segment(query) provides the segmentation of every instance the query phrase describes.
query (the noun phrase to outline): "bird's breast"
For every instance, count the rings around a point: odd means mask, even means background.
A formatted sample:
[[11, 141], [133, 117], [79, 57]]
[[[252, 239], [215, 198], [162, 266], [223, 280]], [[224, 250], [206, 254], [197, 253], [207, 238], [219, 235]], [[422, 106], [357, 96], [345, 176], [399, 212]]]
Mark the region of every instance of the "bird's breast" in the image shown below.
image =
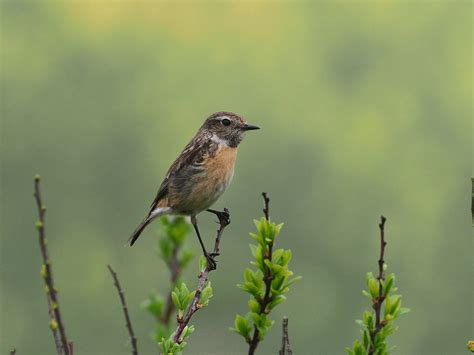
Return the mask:
[[174, 204], [175, 209], [187, 214], [196, 214], [212, 206], [224, 192], [229, 185], [234, 175], [234, 171], [235, 161], [237, 157], [237, 148], [231, 148], [221, 143], [217, 148], [205, 156], [198, 172], [191, 176], [185, 183], [190, 188], [186, 190], [176, 190], [174, 194], [175, 195]]
[[237, 149], [221, 145], [214, 153], [214, 154], [204, 161], [204, 170], [194, 178], [192, 193], [186, 198], [189, 205], [193, 206], [193, 210], [198, 210], [200, 211], [208, 208], [218, 200], [218, 199], [224, 192], [232, 180], [234, 173], [234, 169], [237, 153]]
[[209, 180], [217, 183], [221, 183], [228, 184], [232, 179], [234, 172], [234, 168], [236, 160], [237, 152], [237, 148], [232, 148], [225, 145], [220, 145], [214, 154], [214, 155], [207, 159], [206, 166], [207, 175]]

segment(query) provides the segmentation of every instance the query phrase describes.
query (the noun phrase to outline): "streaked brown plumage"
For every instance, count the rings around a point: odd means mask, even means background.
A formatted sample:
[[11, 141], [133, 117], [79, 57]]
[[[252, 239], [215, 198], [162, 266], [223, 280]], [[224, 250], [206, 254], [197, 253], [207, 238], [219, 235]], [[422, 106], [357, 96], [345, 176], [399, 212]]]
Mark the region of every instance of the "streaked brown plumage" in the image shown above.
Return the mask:
[[[197, 225], [196, 215], [212, 206], [226, 189], [232, 180], [237, 153], [237, 148], [243, 138], [245, 131], [258, 129], [258, 127], [247, 124], [245, 119], [240, 116], [230, 112], [216, 112], [207, 118], [192, 140], [188, 144], [169, 169], [152, 204], [148, 214], [129, 239], [132, 246], [146, 226], [157, 217], [164, 215], [184, 215], [191, 216], [191, 220], [198, 236], [204, 253], [209, 261], [213, 261], [206, 251], [202, 242]], [[209, 210], [213, 213], [218, 213], [217, 211]]]

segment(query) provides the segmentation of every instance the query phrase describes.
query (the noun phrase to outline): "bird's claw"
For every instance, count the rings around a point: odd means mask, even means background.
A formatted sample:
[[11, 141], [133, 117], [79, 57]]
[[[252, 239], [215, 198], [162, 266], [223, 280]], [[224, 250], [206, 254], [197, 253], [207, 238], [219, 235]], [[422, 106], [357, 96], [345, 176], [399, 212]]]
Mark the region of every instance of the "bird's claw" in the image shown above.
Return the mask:
[[210, 253], [205, 255], [207, 262], [208, 266], [210, 269], [211, 270], [216, 270], [217, 266], [216, 261], [214, 258], [214, 257], [219, 255], [219, 253]]
[[219, 223], [225, 226], [229, 225], [231, 221], [230, 218], [230, 214], [227, 208], [224, 208], [224, 210], [219, 212], [216, 214], [219, 220]]

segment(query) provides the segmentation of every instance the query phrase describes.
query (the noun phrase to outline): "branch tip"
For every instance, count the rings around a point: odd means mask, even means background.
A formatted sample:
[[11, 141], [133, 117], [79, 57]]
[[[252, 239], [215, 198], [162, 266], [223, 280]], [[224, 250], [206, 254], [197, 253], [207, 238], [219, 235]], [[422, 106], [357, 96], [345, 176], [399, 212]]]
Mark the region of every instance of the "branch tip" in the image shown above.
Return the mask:
[[267, 193], [266, 192], [262, 192], [262, 194], [264, 201], [264, 207], [263, 211], [266, 219], [269, 220], [269, 206], [270, 198], [269, 198]]
[[111, 266], [112, 265], [106, 265], [113, 278], [115, 287], [116, 287], [121, 303], [126, 322], [126, 327], [128, 331], [130, 339], [132, 346], [132, 355], [138, 355], [137, 344], [137, 339], [134, 333], [129, 314], [125, 299], [125, 295], [123, 290], [120, 284], [117, 274]]
[[288, 332], [288, 317], [284, 316], [282, 322], [282, 346], [279, 352], [279, 355], [292, 355], [293, 353], [291, 348], [290, 347], [289, 337]]
[[385, 299], [383, 293], [382, 281], [385, 280], [384, 271], [384, 266], [385, 262], [384, 260], [385, 248], [387, 244], [385, 240], [385, 236], [384, 231], [386, 219], [382, 214], [381, 217], [381, 221], [379, 225], [380, 233], [380, 254], [378, 262], [379, 272], [377, 277], [379, 284], [379, 293], [373, 305], [375, 313], [375, 327], [374, 331], [370, 333], [371, 343], [368, 353], [370, 355], [374, 355], [376, 348], [371, 344], [374, 344], [377, 335], [386, 324], [381, 318], [382, 303]]

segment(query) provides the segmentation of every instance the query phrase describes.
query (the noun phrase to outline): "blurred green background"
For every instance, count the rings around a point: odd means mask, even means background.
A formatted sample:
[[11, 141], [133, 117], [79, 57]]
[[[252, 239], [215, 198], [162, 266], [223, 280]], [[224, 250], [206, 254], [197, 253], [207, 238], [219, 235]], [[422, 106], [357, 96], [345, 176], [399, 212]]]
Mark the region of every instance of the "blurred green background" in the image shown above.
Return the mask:
[[[280, 345], [280, 318], [289, 315], [291, 343], [296, 354], [340, 354], [360, 333], [355, 321], [369, 305], [361, 293], [367, 271], [376, 269], [379, 245], [377, 224], [381, 213], [387, 215], [387, 264], [398, 276], [399, 289], [412, 312], [399, 320], [400, 331], [389, 340], [399, 354], [463, 354], [472, 335], [472, 257], [470, 203], [470, 166], [472, 63], [472, 3], [468, 1], [438, 2], [180, 2], [1, 2], [2, 159], [1, 288], [0, 354], [16, 346], [19, 354], [54, 354], [41, 278], [32, 182], [35, 173], [42, 174], [44, 199], [47, 206], [47, 236], [68, 335], [74, 341], [77, 355], [126, 354], [130, 353], [118, 298], [105, 265], [110, 262], [119, 274], [128, 299], [142, 354], [154, 354], [156, 348], [149, 336], [154, 321], [139, 306], [151, 290], [167, 291], [167, 270], [155, 255], [158, 225], [149, 228], [133, 249], [123, 245], [146, 211], [168, 167], [208, 115], [221, 109], [237, 112], [263, 128], [248, 135], [241, 145], [233, 185], [214, 207], [231, 209], [232, 223], [224, 236], [218, 271], [211, 275], [215, 293], [210, 306], [192, 319], [197, 328], [188, 345], [188, 354], [241, 354], [248, 349], [239, 336], [228, 331], [236, 312], [245, 312], [247, 296], [235, 287], [250, 258], [248, 232], [253, 230], [252, 218], [261, 217], [261, 191], [269, 191], [273, 220], [286, 222], [278, 245], [294, 250], [293, 270], [305, 279], [291, 289], [288, 301], [275, 310], [277, 323], [259, 349], [261, 354], [274, 354]], [[199, 219], [208, 246], [215, 231], [214, 217], [204, 213]], [[189, 285], [194, 284], [197, 260], [186, 275]], [[199, 252], [198, 240], [191, 235], [187, 245]]]

